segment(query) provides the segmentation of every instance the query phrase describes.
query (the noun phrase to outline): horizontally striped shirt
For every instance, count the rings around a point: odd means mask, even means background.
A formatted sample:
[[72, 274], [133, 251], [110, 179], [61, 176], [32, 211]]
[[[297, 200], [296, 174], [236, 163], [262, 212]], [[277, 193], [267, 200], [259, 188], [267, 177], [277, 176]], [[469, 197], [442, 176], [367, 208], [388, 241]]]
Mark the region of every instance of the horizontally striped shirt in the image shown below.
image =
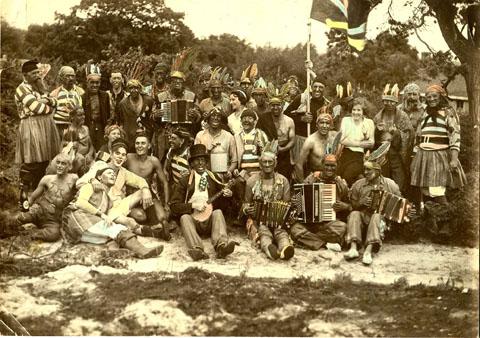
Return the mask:
[[[60, 86], [50, 93], [51, 96], [57, 98], [57, 108], [54, 114], [53, 118], [56, 124], [70, 124], [70, 117], [69, 110], [71, 110], [72, 106], [82, 106], [82, 101], [80, 92], [81, 88], [76, 86], [75, 86], [70, 90], [68, 90], [62, 86]], [[67, 107], [70, 105], [70, 108]]]
[[439, 110], [436, 119], [436, 123], [433, 122], [433, 118], [429, 115], [425, 114], [423, 119], [419, 126], [420, 131], [416, 134], [420, 136], [418, 144], [421, 149], [428, 150], [436, 150], [453, 149], [460, 150], [460, 127], [458, 117], [453, 110], [449, 111], [443, 110]]
[[167, 158], [170, 162], [170, 168], [171, 176], [175, 184], [177, 184], [181, 178], [187, 174], [190, 170], [188, 159], [189, 155], [189, 149], [188, 147], [180, 154], [176, 154], [172, 156], [172, 149], [169, 150], [167, 154]]
[[240, 168], [243, 169], [259, 168], [259, 156], [257, 153], [257, 146], [255, 141], [257, 134], [257, 130], [253, 129], [250, 133], [246, 133], [243, 131], [240, 132], [240, 137], [243, 141], [244, 151], [241, 160]]
[[33, 90], [32, 86], [25, 81], [17, 87], [14, 97], [20, 119], [24, 119], [32, 116], [39, 115], [48, 115], [54, 112], [54, 108], [39, 101], [42, 97], [40, 93]]

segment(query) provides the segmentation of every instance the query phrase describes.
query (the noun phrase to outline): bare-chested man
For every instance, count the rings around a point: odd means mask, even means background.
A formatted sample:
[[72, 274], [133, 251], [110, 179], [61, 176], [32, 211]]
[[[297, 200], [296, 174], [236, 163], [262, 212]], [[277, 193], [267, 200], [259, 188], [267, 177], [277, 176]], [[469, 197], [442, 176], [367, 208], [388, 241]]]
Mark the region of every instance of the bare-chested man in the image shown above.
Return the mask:
[[303, 182], [304, 176], [305, 176], [304, 167], [306, 164], [308, 172], [320, 171], [322, 164], [322, 160], [327, 151], [327, 148], [332, 146], [332, 144], [337, 132], [332, 130], [333, 126], [333, 119], [329, 114], [323, 113], [318, 115], [317, 120], [317, 131], [308, 137], [301, 149], [299, 158], [295, 165], [295, 174], [298, 181]]
[[56, 174], [52, 175], [45, 175], [40, 181], [38, 186], [28, 199], [29, 205], [31, 206], [27, 212], [23, 212], [17, 215], [14, 220], [11, 220], [12, 225], [18, 229], [24, 224], [31, 223], [35, 224], [38, 228], [33, 230], [27, 235], [32, 239], [40, 240], [48, 242], [56, 242], [60, 237], [60, 233], [62, 214], [64, 207], [73, 199], [75, 190], [75, 185], [78, 175], [68, 173], [71, 166], [71, 161], [67, 154], [61, 153], [56, 156]]
[[[165, 204], [155, 197], [153, 200], [153, 205], [144, 211], [141, 207], [132, 209], [130, 216], [134, 217], [138, 222], [143, 222], [150, 220], [159, 225], [162, 224], [161, 230], [164, 230], [158, 235], [167, 241], [171, 238], [167, 221], [169, 216], [170, 211], [168, 203], [170, 198], [169, 193], [169, 188], [168, 183], [160, 162], [157, 157], [148, 155], [151, 148], [151, 144], [146, 133], [139, 132], [135, 139], [135, 153], [131, 153], [127, 154], [127, 159], [125, 165], [128, 170], [145, 179], [151, 188], [155, 172], [163, 188]], [[152, 229], [161, 228], [154, 225]], [[153, 197], [156, 194], [152, 193]]]

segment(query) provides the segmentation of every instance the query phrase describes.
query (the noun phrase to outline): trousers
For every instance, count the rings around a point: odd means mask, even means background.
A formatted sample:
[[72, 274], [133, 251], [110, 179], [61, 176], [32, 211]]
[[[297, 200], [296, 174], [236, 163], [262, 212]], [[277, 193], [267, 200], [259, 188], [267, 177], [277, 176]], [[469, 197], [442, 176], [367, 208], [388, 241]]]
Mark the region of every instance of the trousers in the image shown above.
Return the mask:
[[30, 223], [34, 224], [39, 228], [32, 231], [31, 235], [32, 239], [37, 239], [48, 242], [54, 242], [61, 238], [61, 234], [60, 230], [61, 224], [61, 216], [56, 211], [54, 206], [48, 207], [37, 204], [33, 204], [27, 212], [23, 212], [17, 216], [17, 221], [18, 225]]
[[188, 249], [197, 248], [204, 250], [202, 240], [199, 234], [205, 235], [210, 234], [212, 244], [215, 248], [221, 244], [227, 243], [228, 239], [226, 223], [225, 219], [221, 210], [218, 209], [214, 210], [208, 221], [204, 222], [197, 222], [190, 214], [185, 214], [180, 217], [180, 224]]
[[296, 223], [291, 227], [290, 232], [293, 240], [306, 248], [313, 250], [318, 250], [327, 243], [338, 243], [342, 246], [347, 227], [346, 223], [335, 219], [334, 221], [318, 223], [312, 223], [306, 224]]
[[348, 217], [347, 224], [346, 243], [350, 244], [351, 242], [362, 243], [366, 246], [371, 244], [373, 252], [378, 252], [382, 243], [380, 225], [382, 219], [380, 214], [376, 213], [371, 215], [368, 213], [360, 211], [352, 211]]

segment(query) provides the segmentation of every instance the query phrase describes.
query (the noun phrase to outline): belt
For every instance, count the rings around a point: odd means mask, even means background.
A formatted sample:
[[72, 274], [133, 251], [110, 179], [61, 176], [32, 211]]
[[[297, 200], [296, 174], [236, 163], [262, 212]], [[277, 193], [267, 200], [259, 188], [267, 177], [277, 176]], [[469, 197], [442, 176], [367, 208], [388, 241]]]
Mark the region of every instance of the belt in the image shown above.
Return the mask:
[[446, 137], [427, 136], [421, 136], [420, 139], [420, 143], [428, 143], [439, 144], [443, 144], [448, 145], [449, 143], [449, 139]]

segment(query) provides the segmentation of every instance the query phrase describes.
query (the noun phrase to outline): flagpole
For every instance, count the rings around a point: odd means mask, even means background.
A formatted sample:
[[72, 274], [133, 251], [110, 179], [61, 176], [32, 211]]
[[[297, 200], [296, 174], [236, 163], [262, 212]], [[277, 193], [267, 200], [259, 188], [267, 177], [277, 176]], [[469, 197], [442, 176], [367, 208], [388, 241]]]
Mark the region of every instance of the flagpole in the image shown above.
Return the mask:
[[[308, 25], [308, 30], [307, 51], [307, 58], [306, 62], [307, 78], [306, 101], [306, 111], [311, 114], [310, 109], [310, 69], [311, 65], [310, 54], [311, 29], [311, 20], [309, 17], [307, 27]], [[307, 136], [310, 136], [311, 130], [311, 123], [307, 123]]]

